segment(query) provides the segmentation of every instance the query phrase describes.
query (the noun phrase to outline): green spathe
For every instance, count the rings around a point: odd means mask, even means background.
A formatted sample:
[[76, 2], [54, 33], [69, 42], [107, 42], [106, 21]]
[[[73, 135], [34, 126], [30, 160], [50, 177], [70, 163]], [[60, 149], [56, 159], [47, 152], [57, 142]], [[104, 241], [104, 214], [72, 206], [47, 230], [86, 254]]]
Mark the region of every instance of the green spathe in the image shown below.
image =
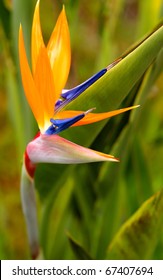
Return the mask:
[[[129, 93], [136, 83], [143, 75], [149, 67], [152, 64], [163, 47], [163, 26], [162, 26], [153, 33], [133, 50], [96, 82], [84, 92], [75, 100], [64, 109], [70, 109], [80, 110], [82, 105], [82, 110], [87, 110], [88, 108], [92, 108], [96, 107], [96, 112], [103, 112], [119, 108], [121, 103]], [[89, 126], [89, 137], [85, 137], [85, 127], [75, 128], [75, 130], [70, 130], [66, 131], [64, 135], [70, 139], [75, 142], [78, 139], [76, 138], [79, 132], [81, 144], [89, 146], [96, 137], [103, 127], [107, 121], [103, 121], [97, 125]]]

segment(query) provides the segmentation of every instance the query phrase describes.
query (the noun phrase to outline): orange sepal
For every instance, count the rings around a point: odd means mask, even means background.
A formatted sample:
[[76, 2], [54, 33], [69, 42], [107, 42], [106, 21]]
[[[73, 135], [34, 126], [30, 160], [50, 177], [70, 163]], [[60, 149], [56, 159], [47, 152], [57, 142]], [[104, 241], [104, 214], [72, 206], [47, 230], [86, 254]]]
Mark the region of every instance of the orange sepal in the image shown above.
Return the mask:
[[56, 91], [58, 98], [56, 99], [58, 99], [61, 93], [61, 92], [65, 85], [68, 77], [70, 66], [71, 59], [70, 38], [69, 30], [66, 16], [64, 6], [60, 14], [48, 44], [47, 49], [53, 73], [54, 81], [54, 82], [56, 86]]
[[22, 28], [20, 25], [19, 34], [19, 50], [20, 66], [22, 81], [26, 97], [33, 113], [38, 124], [40, 129], [42, 129], [44, 125], [44, 116], [43, 105], [40, 99], [38, 90], [37, 89], [34, 82], [28, 62], [26, 54], [23, 36]]
[[47, 51], [45, 47], [42, 47], [40, 50], [37, 61], [35, 73], [34, 78], [35, 84], [39, 93], [40, 99], [42, 100], [44, 116], [44, 126], [47, 125], [45, 124], [50, 125], [50, 118], [52, 118], [54, 114], [54, 105], [56, 101], [55, 87], [54, 86], [53, 76]]
[[[137, 106], [133, 106], [125, 108], [112, 111], [104, 113], [90, 113], [85, 116], [85, 117], [74, 124], [71, 126], [80, 126], [85, 125], [96, 122], [106, 119], [125, 112], [132, 109], [139, 107], [139, 105], [135, 105]], [[57, 119], [58, 117], [59, 119], [70, 118], [76, 116], [82, 113], [85, 113], [82, 111], [62, 111], [57, 114], [55, 118]]]
[[36, 65], [38, 57], [40, 50], [40, 48], [44, 47], [44, 43], [42, 35], [41, 27], [40, 22], [39, 9], [39, 5], [40, 1], [38, 0], [36, 4], [35, 10], [34, 13], [32, 26], [31, 43], [31, 49], [32, 65], [32, 69], [34, 74], [36, 66]]

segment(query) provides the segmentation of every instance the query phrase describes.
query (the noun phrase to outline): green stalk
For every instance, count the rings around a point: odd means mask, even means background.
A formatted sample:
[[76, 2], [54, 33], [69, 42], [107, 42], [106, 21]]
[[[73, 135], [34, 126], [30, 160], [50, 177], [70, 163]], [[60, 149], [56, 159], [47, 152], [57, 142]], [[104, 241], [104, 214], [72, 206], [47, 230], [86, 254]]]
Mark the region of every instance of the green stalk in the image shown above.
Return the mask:
[[39, 242], [38, 225], [37, 218], [36, 201], [34, 183], [34, 179], [30, 178], [30, 177], [27, 172], [25, 166], [24, 162], [22, 167], [21, 182], [21, 199], [23, 211], [25, 218], [27, 229], [28, 239], [29, 241], [30, 251], [32, 259], [34, 259], [38, 258], [39, 252], [40, 251], [39, 247]]

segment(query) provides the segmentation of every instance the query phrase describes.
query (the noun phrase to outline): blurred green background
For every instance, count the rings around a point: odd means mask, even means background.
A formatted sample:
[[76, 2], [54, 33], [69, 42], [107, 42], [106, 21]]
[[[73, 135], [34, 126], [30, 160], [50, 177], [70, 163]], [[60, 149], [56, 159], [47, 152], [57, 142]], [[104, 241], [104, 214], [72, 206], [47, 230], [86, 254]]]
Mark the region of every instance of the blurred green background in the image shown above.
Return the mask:
[[[64, 236], [66, 231], [70, 232], [71, 219], [75, 220], [72, 230], [74, 238], [78, 239], [90, 253], [98, 258], [103, 258], [106, 245], [126, 219], [130, 217], [141, 205], [144, 201], [163, 187], [163, 75], [162, 72], [143, 98], [136, 127], [137, 131], [130, 144], [130, 153], [124, 163], [121, 155], [121, 167], [114, 167], [114, 173], [119, 179], [115, 188], [108, 191], [104, 176], [106, 168], [103, 164], [82, 165], [76, 176], [82, 180], [67, 200], [61, 190], [57, 199], [71, 205], [71, 214], [66, 216], [64, 208], [61, 218], [66, 223], [58, 225], [59, 229], [55, 229], [55, 236], [58, 243], [55, 254], [44, 252], [48, 258], [71, 258], [70, 247]], [[22, 157], [25, 146], [37, 131], [37, 127], [23, 94], [20, 78], [18, 56], [18, 29], [21, 21], [25, 36], [26, 46], [30, 46], [30, 32], [34, 8], [36, 1], [32, 0], [0, 0], [0, 7], [0, 146], [0, 259], [24, 259], [29, 258], [28, 244], [23, 214], [21, 208], [19, 186]], [[71, 35], [72, 59], [71, 69], [67, 87], [72, 87], [82, 82], [100, 69], [105, 67], [115, 59], [123, 54], [129, 47], [154, 29], [163, 17], [163, 0], [103, 0], [99, 1], [73, 0], [62, 1], [54, 0], [41, 0], [40, 5], [41, 21], [45, 42], [47, 42], [63, 4], [65, 4]], [[116, 133], [116, 124], [123, 128], [123, 120], [117, 117], [104, 128], [110, 131], [108, 135], [101, 133], [93, 143], [93, 147], [101, 151], [107, 149], [107, 138]], [[163, 237], [160, 233], [158, 240], [150, 258], [163, 259]], [[88, 223], [92, 223], [88, 240], [81, 232], [81, 227], [87, 237]], [[91, 231], [95, 232], [90, 248]], [[108, 214], [109, 224], [102, 219]], [[96, 174], [98, 172], [99, 186], [97, 185]], [[130, 96], [124, 105], [130, 104]], [[123, 149], [128, 151], [126, 142]], [[38, 194], [38, 205], [41, 203]], [[106, 195], [108, 203], [103, 199]], [[42, 209], [39, 213], [41, 221]], [[116, 208], [116, 214], [111, 214]], [[42, 238], [48, 235], [42, 233]], [[72, 212], [76, 214], [72, 219]], [[64, 251], [63, 246], [69, 249]], [[107, 232], [107, 237], [102, 232]], [[95, 224], [91, 222], [94, 218]], [[116, 156], [120, 156], [117, 152]]]

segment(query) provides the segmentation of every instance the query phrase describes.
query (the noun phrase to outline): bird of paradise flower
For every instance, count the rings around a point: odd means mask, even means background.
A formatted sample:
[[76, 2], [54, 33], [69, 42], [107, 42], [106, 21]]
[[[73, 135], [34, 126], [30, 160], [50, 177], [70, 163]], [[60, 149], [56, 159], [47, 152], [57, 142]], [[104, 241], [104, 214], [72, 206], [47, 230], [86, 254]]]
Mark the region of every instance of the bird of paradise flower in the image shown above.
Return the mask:
[[80, 126], [100, 121], [119, 114], [137, 107], [137, 106], [130, 107], [109, 112], [99, 113], [91, 113], [96, 108], [90, 108], [86, 111], [77, 111], [63, 110], [66, 106], [105, 74], [116, 62], [103, 69], [82, 84], [69, 90], [64, 89], [68, 76], [70, 68], [71, 55], [70, 48], [70, 39], [69, 30], [64, 6], [59, 16], [47, 46], [45, 46], [42, 35], [39, 14], [39, 0], [35, 8], [32, 27], [31, 48], [32, 72], [30, 69], [27, 58], [24, 43], [22, 27], [20, 25], [19, 34], [19, 46], [20, 68], [25, 95], [39, 127], [39, 132], [31, 142], [27, 146], [25, 151], [22, 172], [21, 188], [23, 209], [25, 214], [31, 250], [34, 259], [38, 254], [38, 238], [37, 225], [36, 208], [34, 198], [34, 177], [36, 166], [40, 162], [49, 163], [59, 163], [64, 164], [81, 163], [101, 161], [119, 161], [114, 156], [95, 151], [78, 145], [59, 136], [58, 133], [72, 126]]

